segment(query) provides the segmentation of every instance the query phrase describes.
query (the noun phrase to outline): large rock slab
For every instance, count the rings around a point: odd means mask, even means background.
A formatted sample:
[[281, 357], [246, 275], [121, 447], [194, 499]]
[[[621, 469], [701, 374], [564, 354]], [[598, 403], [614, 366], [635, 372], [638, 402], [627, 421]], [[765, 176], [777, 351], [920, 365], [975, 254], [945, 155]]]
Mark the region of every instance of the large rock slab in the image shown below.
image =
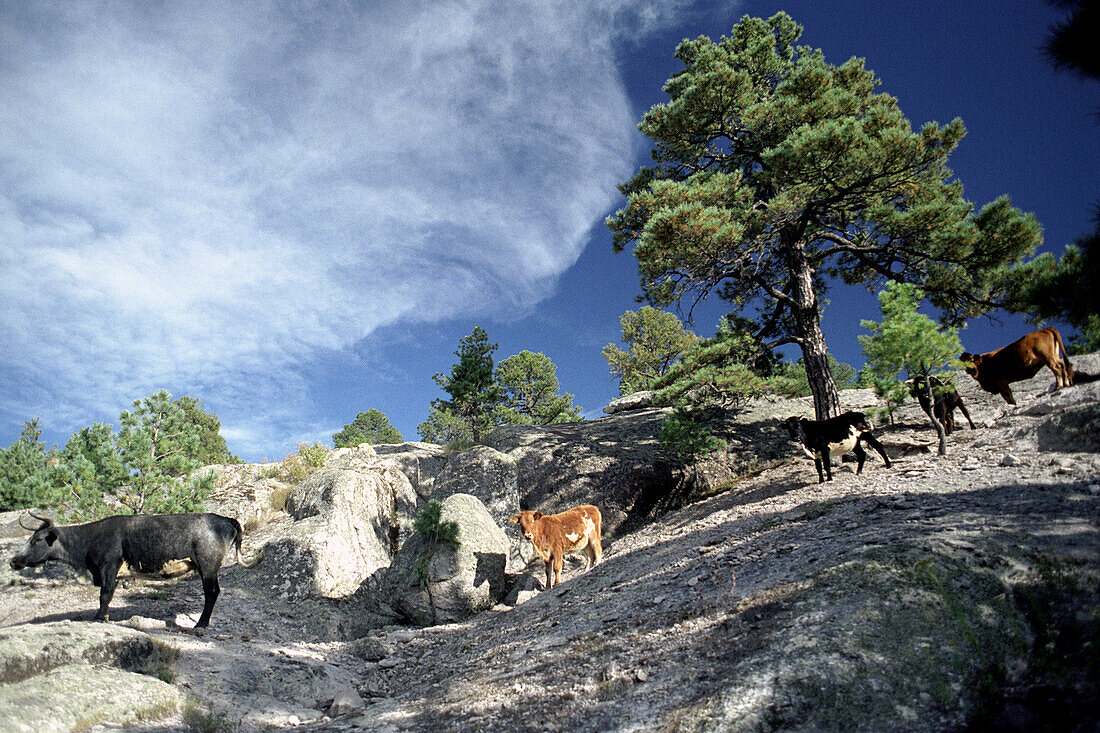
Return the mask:
[[406, 475], [414, 489], [421, 498], [426, 498], [431, 495], [436, 477], [442, 472], [447, 463], [450, 454], [444, 446], [425, 442], [407, 442], [399, 444], [383, 444], [372, 446], [378, 455], [392, 462]]
[[430, 498], [442, 500], [454, 494], [462, 493], [477, 497], [497, 522], [501, 523], [519, 511], [520, 496], [516, 461], [509, 455], [484, 445], [478, 445], [452, 455], [441, 473], [437, 476]]
[[109, 667], [86, 665], [69, 665], [12, 685], [0, 686], [0, 717], [5, 731], [24, 733], [47, 733], [85, 730], [98, 725], [107, 725], [113, 728], [136, 726], [151, 727], [159, 721], [175, 717], [183, 705], [183, 695], [171, 685], [156, 678]]
[[[694, 497], [708, 492], [705, 486], [716, 485], [733, 475], [740, 451], [749, 449], [737, 442], [731, 449], [689, 466], [663, 448], [659, 441], [661, 425], [672, 410], [650, 408], [616, 414], [593, 421], [545, 426], [513, 425], [498, 427], [486, 440], [486, 445], [510, 456], [516, 464], [521, 509], [535, 509], [551, 514], [582, 504], [594, 504], [602, 510], [604, 536], [617, 536], [637, 528], [664, 512], [682, 505]], [[772, 443], [761, 439], [762, 451], [774, 451]]]
[[651, 390], [643, 390], [613, 400], [602, 409], [605, 414], [613, 414], [652, 407], [655, 392]]
[[166, 662], [162, 655], [163, 645], [158, 644], [151, 636], [137, 630], [106, 623], [75, 623], [67, 621], [39, 624], [28, 624], [0, 629], [0, 684], [11, 684], [68, 664], [109, 665], [134, 672], [149, 673], [161, 668]]
[[293, 567], [308, 577], [308, 590], [317, 595], [330, 598], [342, 597], [354, 592], [365, 579], [389, 565], [399, 545], [410, 532], [416, 504], [416, 495], [405, 475], [392, 466], [375, 460], [371, 463], [349, 459], [339, 465], [318, 470], [293, 490], [287, 502], [287, 510], [295, 522], [282, 541], [265, 547], [265, 556], [271, 555], [266, 572], [283, 574]]
[[181, 708], [182, 696], [175, 688], [153, 675], [165, 673], [175, 656], [173, 649], [141, 631], [105, 623], [76, 623], [63, 621], [43, 624], [28, 624], [0, 629], [0, 718], [4, 730], [36, 732], [85, 729], [98, 724], [121, 726], [138, 723], [148, 724], [171, 717]]

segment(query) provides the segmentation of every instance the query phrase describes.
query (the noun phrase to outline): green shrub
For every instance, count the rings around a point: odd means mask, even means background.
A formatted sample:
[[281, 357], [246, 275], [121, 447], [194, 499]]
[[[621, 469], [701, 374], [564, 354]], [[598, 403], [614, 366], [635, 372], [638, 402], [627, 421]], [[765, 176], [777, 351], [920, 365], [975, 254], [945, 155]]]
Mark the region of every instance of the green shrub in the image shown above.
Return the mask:
[[[458, 524], [452, 520], [442, 520], [442, 504], [437, 500], [431, 500], [418, 511], [413, 526], [415, 533], [424, 541], [424, 550], [414, 565], [413, 572], [418, 583], [428, 596], [429, 603], [432, 609], [432, 624], [436, 619], [436, 612], [429, 580], [429, 570], [431, 562], [440, 546], [447, 545], [455, 548], [459, 547]], [[419, 624], [423, 621], [413, 619]]]
[[300, 443], [298, 447], [298, 454], [302, 459], [303, 464], [308, 468], [313, 469], [322, 467], [330, 449], [319, 443], [312, 444]]
[[698, 456], [724, 448], [727, 444], [715, 435], [703, 421], [697, 411], [690, 411], [678, 406], [672, 415], [663, 421], [660, 428], [659, 439], [661, 445], [684, 462], [694, 461]]

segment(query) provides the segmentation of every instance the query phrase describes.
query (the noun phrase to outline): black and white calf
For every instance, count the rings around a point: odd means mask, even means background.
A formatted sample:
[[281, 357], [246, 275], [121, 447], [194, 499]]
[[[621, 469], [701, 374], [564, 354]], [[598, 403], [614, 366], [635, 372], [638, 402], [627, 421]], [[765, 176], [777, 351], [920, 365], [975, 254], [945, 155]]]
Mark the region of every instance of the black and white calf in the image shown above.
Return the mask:
[[[859, 443], [866, 442], [880, 454], [889, 468], [891, 463], [883, 447], [872, 434], [873, 426], [862, 412], [850, 411], [836, 417], [821, 421], [817, 421], [792, 416], [783, 423], [793, 441], [799, 444], [805, 454], [814, 459], [819, 477], [819, 483], [832, 479], [830, 457], [854, 452], [857, 459], [857, 474], [861, 473], [866, 457], [866, 452]], [[824, 475], [822, 467], [824, 462]]]

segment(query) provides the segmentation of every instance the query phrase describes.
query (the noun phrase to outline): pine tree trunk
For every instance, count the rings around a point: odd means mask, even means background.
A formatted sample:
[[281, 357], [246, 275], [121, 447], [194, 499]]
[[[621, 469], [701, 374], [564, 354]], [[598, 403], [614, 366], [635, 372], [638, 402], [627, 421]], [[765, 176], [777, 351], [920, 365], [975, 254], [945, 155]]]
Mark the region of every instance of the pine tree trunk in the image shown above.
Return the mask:
[[840, 414], [839, 395], [827, 362], [827, 349], [821, 327], [819, 310], [813, 285], [813, 269], [800, 243], [788, 247], [788, 262], [793, 286], [791, 296], [794, 302], [792, 312], [796, 323], [803, 355], [803, 360], [814, 401], [816, 419], [820, 421]]
[[944, 427], [935, 415], [935, 408], [934, 395], [932, 387], [932, 379], [927, 370], [922, 371], [924, 378], [924, 383], [926, 392], [925, 396], [932, 408], [929, 415], [930, 420], [938, 436], [938, 455], [943, 456], [947, 456], [946, 436], [946, 432]]
[[814, 332], [806, 337], [807, 341], [802, 347], [804, 363], [810, 388], [814, 399], [816, 419], [821, 420], [840, 415], [839, 394], [828, 366], [826, 357], [827, 353], [819, 320], [814, 319]]

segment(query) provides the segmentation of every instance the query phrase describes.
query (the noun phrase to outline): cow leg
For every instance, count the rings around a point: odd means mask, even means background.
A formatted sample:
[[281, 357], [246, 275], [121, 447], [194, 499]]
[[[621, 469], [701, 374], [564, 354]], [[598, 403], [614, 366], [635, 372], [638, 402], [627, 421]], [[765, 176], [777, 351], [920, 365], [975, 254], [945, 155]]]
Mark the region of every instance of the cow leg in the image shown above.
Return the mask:
[[862, 472], [866, 458], [866, 452], [858, 442], [857, 442], [853, 448], [853, 452], [855, 453], [857, 460], [857, 476]]
[[202, 578], [204, 594], [204, 605], [202, 613], [199, 620], [196, 624], [195, 628], [204, 628], [208, 625], [212, 610], [220, 593], [220, 586], [216, 571], [207, 575], [204, 574]]
[[100, 570], [100, 602], [99, 609], [94, 618], [95, 620], [104, 621], [108, 620], [108, 607], [113, 597], [117, 583], [117, 574], [121, 565], [121, 560], [103, 566]]
[[891, 462], [883, 446], [870, 432], [862, 434], [861, 439], [868, 443], [873, 449], [877, 451], [884, 460], [886, 467], [891, 467]]
[[951, 412], [948, 408], [946, 402], [938, 402], [933, 409], [933, 419], [941, 425], [944, 429], [945, 433], [949, 435], [951, 431], [950, 421], [951, 417]]
[[1012, 392], [1007, 382], [1001, 382], [999, 385], [999, 392], [1007, 404], [1015, 405], [1017, 404], [1015, 400]]
[[971, 430], [976, 430], [975, 426], [964, 404], [960, 398], [957, 404], [959, 409], [965, 417], [968, 423]]
[[[819, 477], [819, 483], [824, 483], [826, 479], [823, 474], [822, 461], [820, 454], [815, 454], [814, 461], [815, 459], [815, 464]], [[828, 475], [828, 480], [832, 481], [831, 466], [830, 461], [827, 457], [825, 460], [825, 471]]]
[[1071, 382], [1068, 371], [1064, 362], [1060, 361], [1055, 365], [1051, 364], [1051, 368], [1055, 375], [1056, 383], [1056, 389], [1060, 389], [1066, 387], [1071, 386]]
[[590, 540], [590, 547], [592, 551], [593, 561], [592, 566], [599, 565], [602, 561], [602, 555], [603, 553], [601, 540], [599, 534], [599, 528], [596, 529], [597, 534]]
[[561, 572], [563, 565], [563, 560], [564, 554], [555, 553], [552, 558], [554, 575], [554, 585], [560, 584], [561, 580]]
[[546, 578], [546, 588], [548, 589], [552, 588], [553, 584], [553, 563], [552, 559], [549, 559], [544, 562]]
[[600, 562], [601, 554], [599, 547], [598, 540], [593, 541], [590, 537], [585, 548], [585, 553], [588, 561], [586, 570], [591, 570], [594, 566]]

